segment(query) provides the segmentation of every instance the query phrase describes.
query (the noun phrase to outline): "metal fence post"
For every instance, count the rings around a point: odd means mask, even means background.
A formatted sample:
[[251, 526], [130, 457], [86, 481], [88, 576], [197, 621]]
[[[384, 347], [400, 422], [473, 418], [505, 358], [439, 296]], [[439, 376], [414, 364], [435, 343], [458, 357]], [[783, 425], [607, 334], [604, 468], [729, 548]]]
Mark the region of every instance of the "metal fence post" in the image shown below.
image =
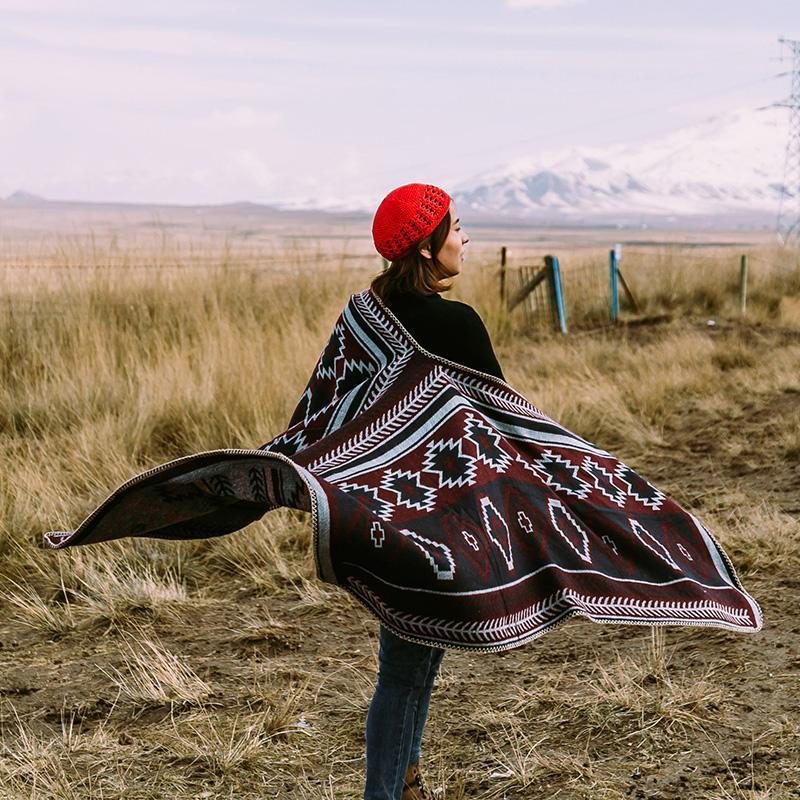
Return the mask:
[[553, 308], [555, 313], [557, 326], [562, 334], [568, 334], [566, 311], [564, 300], [559, 261], [557, 257], [551, 256], [546, 256], [545, 260], [550, 272]]

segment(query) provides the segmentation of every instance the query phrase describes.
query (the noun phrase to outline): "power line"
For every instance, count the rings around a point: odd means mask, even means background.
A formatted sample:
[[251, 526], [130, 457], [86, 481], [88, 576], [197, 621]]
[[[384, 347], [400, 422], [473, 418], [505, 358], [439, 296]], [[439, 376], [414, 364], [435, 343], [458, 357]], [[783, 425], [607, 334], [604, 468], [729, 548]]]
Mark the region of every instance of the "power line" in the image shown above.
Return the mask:
[[790, 94], [787, 99], [776, 105], [789, 109], [789, 128], [786, 149], [783, 187], [781, 195], [777, 225], [777, 234], [779, 242], [784, 246], [800, 243], [800, 40], [792, 40], [781, 38], [780, 42], [788, 51], [792, 61]]

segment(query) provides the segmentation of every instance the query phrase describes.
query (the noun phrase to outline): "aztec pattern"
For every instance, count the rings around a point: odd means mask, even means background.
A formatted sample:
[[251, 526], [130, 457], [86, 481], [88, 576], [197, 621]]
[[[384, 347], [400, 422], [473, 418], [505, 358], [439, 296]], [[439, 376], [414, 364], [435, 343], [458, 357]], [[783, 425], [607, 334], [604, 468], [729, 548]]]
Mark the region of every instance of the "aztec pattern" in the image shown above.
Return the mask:
[[352, 296], [338, 321], [286, 430], [259, 449], [211, 451], [170, 462], [135, 478], [118, 489], [73, 532], [46, 533], [46, 546], [57, 548], [128, 536], [195, 538], [222, 535], [241, 528], [275, 507], [288, 506], [312, 512], [318, 577], [344, 587], [396, 634], [411, 640], [446, 647], [490, 651], [517, 647], [578, 614], [600, 623], [697, 625], [752, 632], [762, 627], [760, 607], [743, 589], [727, 556], [701, 522], [619, 460], [557, 424], [501, 380], [424, 352], [370, 290]]

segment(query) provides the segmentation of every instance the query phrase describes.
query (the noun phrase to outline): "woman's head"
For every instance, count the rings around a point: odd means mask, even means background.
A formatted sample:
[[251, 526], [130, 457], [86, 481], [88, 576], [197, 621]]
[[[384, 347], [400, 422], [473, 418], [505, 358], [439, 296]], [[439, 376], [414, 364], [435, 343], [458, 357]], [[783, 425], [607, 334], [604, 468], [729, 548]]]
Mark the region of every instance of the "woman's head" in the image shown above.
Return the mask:
[[428, 293], [447, 291], [453, 279], [460, 271], [467, 239], [463, 232], [452, 200], [442, 189], [426, 184], [410, 184], [396, 189], [384, 198], [377, 211], [373, 223], [373, 237], [377, 251], [391, 262], [389, 268], [373, 280], [372, 288], [380, 296], [386, 298], [398, 292], [409, 291]]

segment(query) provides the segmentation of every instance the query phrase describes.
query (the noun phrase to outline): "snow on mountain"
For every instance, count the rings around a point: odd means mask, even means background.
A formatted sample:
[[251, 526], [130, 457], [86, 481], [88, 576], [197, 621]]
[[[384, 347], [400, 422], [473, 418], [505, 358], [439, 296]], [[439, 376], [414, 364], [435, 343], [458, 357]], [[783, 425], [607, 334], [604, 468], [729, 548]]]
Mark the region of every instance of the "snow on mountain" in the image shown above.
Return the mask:
[[636, 216], [713, 217], [775, 215], [783, 191], [783, 164], [788, 125], [785, 109], [742, 110], [715, 117], [702, 123], [641, 144], [612, 146], [607, 148], [574, 148], [544, 153], [534, 159], [520, 159], [494, 171], [481, 174], [457, 186], [453, 194], [458, 206], [475, 214], [572, 220], [598, 218], [626, 221]]

